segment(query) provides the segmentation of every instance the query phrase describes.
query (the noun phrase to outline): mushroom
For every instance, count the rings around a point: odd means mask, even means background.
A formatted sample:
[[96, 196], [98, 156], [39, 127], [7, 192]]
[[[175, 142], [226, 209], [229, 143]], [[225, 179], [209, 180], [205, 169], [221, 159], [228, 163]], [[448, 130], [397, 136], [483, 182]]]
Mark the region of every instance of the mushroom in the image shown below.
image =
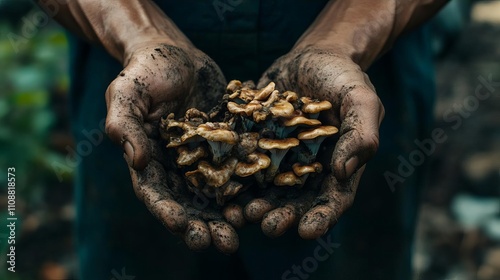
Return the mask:
[[233, 157], [229, 158], [218, 168], [211, 165], [205, 161], [200, 161], [196, 170], [186, 172], [185, 175], [188, 178], [195, 178], [196, 174], [201, 174], [206, 184], [214, 188], [220, 187], [230, 180], [230, 178], [233, 173], [238, 162], [236, 158]]
[[287, 172], [281, 173], [274, 177], [274, 185], [279, 186], [292, 186], [302, 184], [303, 182], [300, 177], [299, 177], [291, 171]]
[[239, 135], [239, 140], [237, 145], [234, 150], [235, 154], [238, 158], [244, 159], [248, 155], [252, 153], [256, 150], [258, 145], [259, 133], [255, 132], [246, 132]]
[[207, 122], [207, 123], [199, 125], [196, 130], [197, 134], [204, 138], [208, 141], [213, 157], [213, 161], [217, 164], [219, 164], [227, 157], [230, 152], [232, 148], [238, 141], [238, 134], [231, 130], [230, 126], [226, 123], [217, 123]]
[[304, 164], [297, 163], [293, 164], [292, 169], [294, 174], [300, 177], [302, 184], [304, 184], [311, 173], [321, 173], [323, 170], [323, 166], [318, 162], [313, 162], [315, 163], [307, 164], [302, 165]]
[[199, 124], [207, 122], [209, 120], [209, 116], [204, 112], [198, 110], [198, 109], [195, 108], [191, 108], [187, 110], [184, 117], [185, 121], [190, 123], [195, 126], [199, 125]]
[[234, 102], [230, 101], [227, 105], [227, 108], [231, 113], [236, 114], [242, 115], [251, 116], [254, 111], [262, 108], [262, 106], [259, 102], [253, 101], [252, 101], [248, 103], [238, 104]]
[[323, 168], [320, 162], [315, 162], [311, 164], [304, 164], [297, 163], [293, 164], [292, 169], [294, 173], [298, 176], [302, 176], [311, 173], [321, 173], [323, 169]]
[[275, 176], [279, 168], [280, 163], [290, 148], [295, 147], [299, 145], [299, 140], [294, 138], [278, 139], [273, 139], [263, 138], [259, 140], [258, 145], [261, 149], [265, 150], [269, 150], [271, 153], [271, 162], [270, 166], [267, 171], [266, 178], [269, 182]]
[[289, 102], [285, 100], [277, 100], [270, 108], [270, 110], [273, 116], [278, 117], [291, 117], [293, 114], [295, 110], [292, 104]]
[[309, 119], [303, 116], [299, 115], [284, 120], [277, 131], [276, 130], [277, 137], [281, 138], [285, 137], [294, 131], [297, 127], [302, 126], [314, 126], [321, 125], [321, 121], [314, 119]]
[[243, 86], [241, 82], [242, 81], [236, 80], [231, 80], [228, 84], [226, 88], [226, 93], [231, 94], [237, 91], [238, 90], [240, 90]]
[[333, 135], [339, 131], [335, 126], [321, 126], [311, 130], [304, 131], [298, 134], [297, 138], [303, 142], [307, 147], [311, 153], [312, 157], [315, 158], [321, 144], [326, 137]]
[[176, 162], [180, 166], [187, 166], [191, 165], [200, 159], [208, 155], [207, 154], [207, 153], [203, 147], [204, 146], [198, 146], [190, 151], [187, 146], [181, 146], [177, 148], [177, 153], [178, 151], [179, 155]]
[[247, 156], [246, 162], [239, 162], [236, 166], [235, 174], [240, 177], [246, 177], [254, 175], [256, 179], [259, 183], [263, 183], [264, 177], [261, 170], [268, 168], [272, 160], [266, 155], [262, 153], [252, 153]]
[[320, 101], [316, 99], [312, 99], [308, 97], [303, 97], [300, 99], [303, 104], [301, 110], [305, 113], [309, 114], [310, 118], [316, 119], [321, 111], [328, 110], [332, 108], [332, 104], [328, 101]]
[[291, 103], [292, 103], [298, 100], [298, 96], [297, 93], [296, 93], [292, 91], [286, 91], [282, 94], [286, 101], [290, 102]]
[[274, 82], [270, 82], [268, 85], [261, 89], [257, 91], [254, 97], [255, 100], [261, 101], [266, 100], [269, 96], [275, 89], [275, 84]]
[[261, 106], [269, 107], [275, 102], [279, 100], [280, 96], [279, 92], [278, 90], [274, 90], [266, 101], [261, 103], [263, 105]]
[[267, 107], [263, 107], [259, 110], [254, 111], [252, 115], [255, 122], [258, 123], [267, 119], [267, 117], [271, 114], [269, 108]]
[[205, 184], [204, 183], [203, 175], [196, 170], [193, 171], [189, 171], [185, 173], [185, 177], [188, 183], [189, 183], [188, 186], [193, 187], [198, 190], [202, 190]]
[[173, 137], [173, 136], [168, 139], [169, 143], [167, 144], [167, 148], [176, 147], [183, 145], [187, 143], [198, 142], [203, 141], [203, 138], [198, 136], [196, 127], [189, 123], [185, 122], [170, 120], [167, 125], [167, 130], [171, 130], [176, 127], [181, 129], [184, 133], [179, 137]]
[[254, 98], [255, 92], [255, 90], [250, 89], [246, 88], [242, 88], [242, 89], [236, 91], [228, 96], [228, 99], [233, 101], [238, 104], [243, 104], [251, 102]]
[[217, 204], [221, 206], [225, 204], [226, 200], [238, 194], [243, 189], [243, 185], [240, 183], [236, 181], [230, 180], [225, 184], [221, 187], [216, 189], [215, 193], [216, 197], [216, 200]]

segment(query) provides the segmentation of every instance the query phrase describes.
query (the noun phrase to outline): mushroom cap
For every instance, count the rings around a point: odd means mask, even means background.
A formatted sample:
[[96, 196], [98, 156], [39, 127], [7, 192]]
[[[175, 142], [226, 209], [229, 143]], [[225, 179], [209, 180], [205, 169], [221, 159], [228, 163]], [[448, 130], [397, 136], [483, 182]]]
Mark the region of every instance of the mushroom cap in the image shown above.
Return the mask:
[[310, 130], [304, 131], [300, 133], [299, 133], [297, 138], [300, 140], [309, 140], [314, 139], [318, 137], [325, 136], [330, 136], [335, 134], [338, 132], [338, 128], [334, 126], [320, 126], [320, 127]]
[[248, 103], [242, 104], [238, 104], [234, 102], [231, 101], [227, 103], [227, 108], [231, 113], [236, 114], [245, 114], [246, 116], [250, 116], [255, 110], [259, 110], [263, 106], [257, 102], [252, 101]]
[[204, 146], [199, 146], [191, 150], [190, 150], [185, 146], [181, 146], [177, 148], [177, 153], [178, 151], [179, 155], [176, 161], [178, 165], [183, 166], [187, 166], [191, 165], [197, 161], [198, 160], [208, 155], [208, 154], [203, 147]]
[[189, 171], [185, 173], [185, 177], [190, 184], [198, 189], [202, 189], [203, 185], [204, 186], [202, 174], [196, 170], [192, 170], [194, 171]]
[[178, 127], [182, 129], [183, 130], [183, 134], [179, 137], [175, 136], [176, 137], [170, 137], [169, 141], [167, 145], [167, 148], [176, 147], [183, 145], [190, 142], [203, 141], [203, 138], [198, 135], [196, 127], [188, 123], [184, 122], [173, 121], [169, 121], [168, 126], [167, 124], [167, 129], [170, 129], [174, 127]]
[[323, 169], [323, 166], [318, 162], [314, 162], [314, 163], [303, 165], [299, 163], [297, 163], [293, 164], [292, 168], [295, 175], [300, 176], [302, 176], [309, 173], [321, 173]]
[[321, 101], [309, 98], [310, 97], [303, 97], [299, 100], [301, 100], [303, 104], [301, 108], [303, 112], [313, 114], [318, 113], [322, 111], [331, 109], [332, 108], [332, 104], [328, 101]]
[[252, 101], [255, 97], [255, 95], [257, 92], [257, 90], [250, 89], [246, 88], [243, 88], [237, 92], [239, 92], [238, 98], [248, 103], [248, 102]]
[[247, 159], [248, 163], [244, 162], [239, 162], [236, 167], [235, 172], [236, 175], [242, 177], [247, 177], [256, 173], [261, 170], [266, 168], [269, 167], [269, 166], [271, 162], [270, 158], [266, 155], [262, 153], [252, 153], [247, 156]]
[[222, 142], [230, 144], [236, 144], [238, 140], [238, 134], [230, 128], [229, 124], [225, 123], [218, 123], [209, 122], [202, 124], [200, 124], [196, 130], [196, 133], [200, 136], [210, 141], [217, 142]]
[[289, 149], [298, 146], [300, 142], [299, 141], [298, 139], [294, 138], [277, 139], [261, 138], [258, 143], [258, 146], [262, 149], [266, 150], [277, 149], [282, 149], [280, 150]]
[[254, 111], [252, 115], [255, 122], [259, 123], [260, 122], [266, 120], [270, 113], [267, 107], [263, 107], [259, 110]]
[[289, 117], [293, 115], [295, 110], [292, 104], [289, 102], [285, 100], [277, 100], [270, 108], [270, 110], [273, 115], [273, 116], [280, 117]]
[[244, 186], [240, 183], [235, 181], [229, 181], [223, 186], [223, 190], [222, 195], [225, 196], [233, 196], [239, 193], [239, 192], [243, 187]]
[[202, 174], [204, 178], [207, 185], [217, 188], [223, 185], [228, 182], [231, 176], [234, 172], [236, 166], [238, 162], [236, 158], [232, 157], [226, 160], [220, 167], [214, 167], [205, 161], [201, 161], [198, 165], [198, 169], [196, 171]]
[[283, 121], [283, 125], [286, 126], [292, 126], [301, 125], [314, 126], [321, 125], [321, 121], [320, 121], [316, 119], [310, 119], [299, 115]]
[[285, 91], [282, 95], [284, 96], [285, 100], [291, 103], [296, 101], [298, 100], [298, 96], [297, 93], [296, 93], [292, 91]]
[[[274, 90], [270, 95], [266, 101], [261, 103], [263, 105], [261, 106], [269, 107], [275, 102], [279, 100], [280, 98], [280, 94], [278, 90]], [[256, 99], [255, 101], [257, 101]]]
[[259, 133], [257, 132], [244, 132], [246, 133], [241, 133], [239, 136], [239, 140], [238, 144], [236, 148], [237, 154], [242, 155], [243, 157], [254, 152], [257, 149], [259, 137]]
[[167, 130], [169, 130], [175, 127], [181, 128], [183, 131], [195, 129], [195, 127], [191, 124], [187, 122], [181, 121], [177, 121], [173, 119], [169, 118], [167, 120], [167, 127], [166, 125]]
[[275, 90], [275, 84], [274, 82], [270, 82], [268, 85], [263, 88], [259, 90], [255, 93], [254, 98], [256, 100], [262, 101], [267, 99], [271, 93]]
[[231, 94], [232, 93], [242, 88], [243, 85], [242, 85], [241, 81], [237, 80], [231, 80], [228, 84], [226, 88], [227, 93]]
[[191, 108], [187, 110], [185, 114], [184, 119], [189, 122], [199, 123], [203, 123], [207, 121], [208, 121], [209, 118], [207, 114], [195, 108]]
[[302, 180], [295, 174], [291, 171], [287, 172], [281, 173], [274, 177], [274, 185], [279, 186], [292, 186], [300, 184], [302, 184]]

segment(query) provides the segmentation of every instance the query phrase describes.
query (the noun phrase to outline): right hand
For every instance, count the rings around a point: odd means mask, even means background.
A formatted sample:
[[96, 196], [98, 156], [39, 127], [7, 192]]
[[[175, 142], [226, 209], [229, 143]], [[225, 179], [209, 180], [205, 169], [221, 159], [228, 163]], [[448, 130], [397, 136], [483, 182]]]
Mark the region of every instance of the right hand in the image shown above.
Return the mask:
[[220, 211], [206, 207], [202, 209], [195, 207], [195, 196], [187, 191], [182, 175], [176, 174], [175, 167], [168, 167], [164, 146], [160, 145], [159, 132], [159, 122], [161, 117], [173, 112], [178, 115], [192, 106], [206, 111], [224, 92], [226, 83], [221, 71], [214, 61], [191, 45], [179, 47], [157, 42], [142, 44], [129, 53], [125, 62], [125, 67], [116, 79], [111, 83], [106, 92], [107, 113], [106, 124], [106, 132], [113, 141], [121, 145], [125, 151], [124, 156], [128, 164], [135, 192], [137, 196], [146, 206], [152, 214], [172, 232], [182, 236], [189, 248], [199, 250], [209, 247], [212, 242], [223, 253], [232, 253], [238, 248], [239, 242], [235, 230], [225, 221]]

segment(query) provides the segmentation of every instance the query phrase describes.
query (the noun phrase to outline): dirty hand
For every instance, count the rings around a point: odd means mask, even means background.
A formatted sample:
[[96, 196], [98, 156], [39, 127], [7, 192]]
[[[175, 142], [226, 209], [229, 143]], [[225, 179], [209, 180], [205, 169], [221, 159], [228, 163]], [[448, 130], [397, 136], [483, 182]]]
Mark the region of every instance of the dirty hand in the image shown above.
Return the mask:
[[349, 58], [332, 49], [323, 48], [317, 49], [309, 45], [303, 48], [296, 48], [286, 55], [278, 59], [263, 75], [257, 88], [263, 87], [271, 81], [275, 82], [278, 90], [293, 90], [301, 95], [330, 101], [334, 107], [323, 115], [322, 123], [339, 127], [339, 138], [327, 163], [324, 169], [326, 173], [320, 185], [318, 192], [311, 191], [311, 179], [299, 192], [294, 199], [289, 199], [280, 194], [280, 190], [272, 189], [262, 198], [255, 199], [245, 206], [245, 216], [252, 221], [262, 220], [261, 226], [264, 233], [272, 237], [278, 236], [298, 222], [298, 232], [302, 238], [313, 239], [322, 235], [337, 222], [342, 213], [352, 205], [360, 178], [364, 170], [366, 162], [375, 154], [379, 144], [379, 127], [384, 115], [384, 109], [367, 75]]
[[106, 123], [106, 131], [111, 139], [122, 146], [125, 152], [124, 156], [129, 166], [135, 192], [139, 199], [143, 201], [149, 210], [172, 232], [181, 235], [190, 249], [199, 250], [209, 247], [212, 242], [220, 251], [227, 253], [234, 252], [238, 246], [238, 237], [234, 230], [228, 223], [224, 222], [221, 214], [214, 210], [204, 209], [205, 214], [195, 208], [193, 195], [187, 193], [182, 181], [175, 173], [175, 168], [169, 168], [164, 153], [165, 147], [159, 144], [159, 118], [173, 112], [178, 114], [187, 108], [195, 106], [201, 109], [207, 109], [225, 89], [225, 80], [218, 66], [206, 55], [193, 47], [181, 48], [161, 43], [143, 44], [131, 52], [125, 59], [125, 68], [110, 85], [105, 93], [108, 112]]

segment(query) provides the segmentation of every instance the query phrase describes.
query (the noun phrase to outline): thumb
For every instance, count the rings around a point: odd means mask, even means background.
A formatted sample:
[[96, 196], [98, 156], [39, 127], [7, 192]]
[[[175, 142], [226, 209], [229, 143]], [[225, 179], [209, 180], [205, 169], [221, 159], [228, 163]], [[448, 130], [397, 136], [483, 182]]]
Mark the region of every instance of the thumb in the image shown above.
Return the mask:
[[111, 83], [106, 92], [107, 113], [106, 122], [106, 132], [112, 141], [121, 145], [125, 153], [124, 157], [131, 168], [138, 170], [144, 169], [151, 159], [151, 148], [144, 127], [144, 115], [148, 107], [145, 100], [139, 98], [134, 88], [133, 83], [129, 86], [129, 80], [121, 76]]

